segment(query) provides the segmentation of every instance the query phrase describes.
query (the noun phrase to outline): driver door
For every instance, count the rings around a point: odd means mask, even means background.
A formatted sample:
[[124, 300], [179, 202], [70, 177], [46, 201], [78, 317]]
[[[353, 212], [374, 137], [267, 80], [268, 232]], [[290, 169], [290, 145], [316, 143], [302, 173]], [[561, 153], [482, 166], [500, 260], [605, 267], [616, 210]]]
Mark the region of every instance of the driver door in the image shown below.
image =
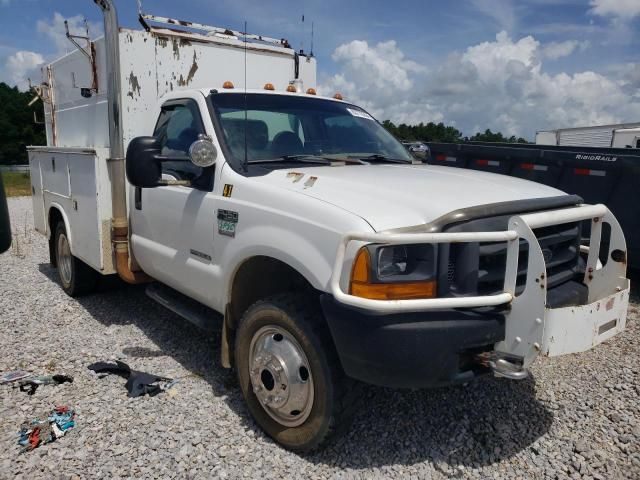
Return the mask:
[[130, 207], [132, 229], [131, 242], [136, 261], [144, 271], [156, 279], [204, 303], [210, 301], [212, 275], [213, 231], [215, 208], [215, 197], [212, 191], [215, 166], [203, 169], [192, 164], [189, 158], [189, 146], [202, 134], [206, 134], [201, 108], [207, 108], [205, 103], [192, 98], [168, 100], [162, 105], [153, 136], [159, 139], [162, 156], [166, 158], [162, 163], [163, 179], [188, 180], [192, 186], [163, 186], [154, 188], [134, 189]]

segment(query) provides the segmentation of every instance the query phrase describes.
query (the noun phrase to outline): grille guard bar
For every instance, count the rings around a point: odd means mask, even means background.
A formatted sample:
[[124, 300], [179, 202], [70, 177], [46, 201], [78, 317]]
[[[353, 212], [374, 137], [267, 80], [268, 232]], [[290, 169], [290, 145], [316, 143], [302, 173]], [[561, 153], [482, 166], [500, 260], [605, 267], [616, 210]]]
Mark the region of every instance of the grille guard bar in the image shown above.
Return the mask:
[[[436, 233], [400, 233], [386, 232], [374, 233], [352, 232], [345, 235], [338, 247], [332, 276], [330, 282], [330, 289], [335, 299], [341, 303], [355, 307], [383, 313], [411, 312], [443, 309], [484, 307], [502, 305], [513, 301], [515, 293], [520, 238], [530, 241], [535, 238], [531, 230], [543, 227], [592, 219], [590, 245], [584, 282], [589, 285], [596, 273], [601, 277], [603, 273], [608, 277], [624, 277], [626, 265], [623, 266], [621, 276], [619, 269], [598, 268], [598, 253], [600, 248], [601, 226], [603, 221], [611, 225], [611, 236], [609, 256], [614, 249], [626, 250], [623, 233], [616, 219], [603, 204], [597, 205], [585, 205], [522, 215], [514, 215], [509, 220], [509, 230], [492, 232]], [[351, 259], [345, 264], [346, 253], [351, 242], [377, 243], [388, 245], [402, 244], [494, 242], [503, 241], [508, 242], [504, 289], [503, 293], [481, 296], [400, 300], [375, 300], [353, 296], [343, 290], [343, 285], [348, 285], [348, 278], [344, 276], [345, 267], [351, 268]], [[530, 248], [530, 256], [538, 256], [544, 272], [544, 262], [538, 243], [537, 248]], [[542, 283], [543, 290], [546, 289], [545, 282]], [[610, 278], [612, 284], [615, 278]], [[600, 290], [599, 295], [605, 294]]]

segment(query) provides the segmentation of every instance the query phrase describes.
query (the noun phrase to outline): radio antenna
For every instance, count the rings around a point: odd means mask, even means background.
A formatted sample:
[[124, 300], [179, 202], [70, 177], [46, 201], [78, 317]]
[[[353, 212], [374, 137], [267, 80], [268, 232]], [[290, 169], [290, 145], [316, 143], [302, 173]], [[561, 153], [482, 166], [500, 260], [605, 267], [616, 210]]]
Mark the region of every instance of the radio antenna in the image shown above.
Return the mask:
[[311, 33], [310, 52], [310, 56], [313, 57], [313, 52], [314, 34], [314, 23], [312, 20], [311, 27]]
[[244, 168], [245, 172], [248, 171], [248, 164], [247, 141], [247, 129], [248, 125], [247, 104], [247, 23], [245, 19], [244, 26], [244, 91]]

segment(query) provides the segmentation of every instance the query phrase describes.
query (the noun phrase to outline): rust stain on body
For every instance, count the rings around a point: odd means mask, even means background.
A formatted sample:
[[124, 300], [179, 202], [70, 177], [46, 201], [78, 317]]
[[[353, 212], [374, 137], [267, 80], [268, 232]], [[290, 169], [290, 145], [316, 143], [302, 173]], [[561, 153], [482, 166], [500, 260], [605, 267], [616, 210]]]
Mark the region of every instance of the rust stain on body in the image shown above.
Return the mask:
[[129, 78], [130, 90], [127, 95], [133, 98], [136, 93], [139, 97], [140, 95], [141, 88], [137, 78], [132, 71], [130, 74]]
[[178, 60], [180, 59], [180, 43], [177, 39], [174, 38], [172, 39], [173, 55], [176, 60]]
[[187, 78], [187, 84], [188, 84], [192, 81], [195, 74], [198, 69], [197, 59], [195, 51], [194, 50], [192, 66], [189, 71]]
[[195, 51], [194, 51], [192, 64], [185, 80], [182, 74], [181, 74], [176, 83], [180, 86], [187, 86], [192, 81], [195, 74], [198, 69], [197, 58]]

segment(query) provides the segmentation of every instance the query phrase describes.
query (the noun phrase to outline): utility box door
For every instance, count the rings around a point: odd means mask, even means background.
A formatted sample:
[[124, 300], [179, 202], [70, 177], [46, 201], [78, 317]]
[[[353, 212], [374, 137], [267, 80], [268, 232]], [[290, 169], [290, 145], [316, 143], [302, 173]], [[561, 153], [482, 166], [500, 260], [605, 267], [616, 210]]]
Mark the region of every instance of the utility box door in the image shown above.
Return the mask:
[[98, 201], [96, 182], [96, 155], [69, 154], [69, 173], [71, 192], [71, 209], [67, 213], [73, 226], [73, 254], [82, 259], [87, 263], [99, 270], [103, 270], [101, 248], [102, 244], [99, 240], [102, 236], [99, 228]]
[[32, 189], [32, 197], [34, 221], [35, 230], [42, 234], [46, 234], [46, 219], [44, 207], [44, 201], [42, 179], [41, 173], [40, 156], [34, 155], [30, 152], [29, 154], [30, 174]]
[[72, 254], [99, 272], [105, 274], [114, 273], [114, 268], [110, 240], [111, 196], [104, 184], [109, 181], [106, 171], [106, 149], [100, 149], [49, 147], [29, 147], [29, 155], [34, 193], [34, 222], [37, 230], [50, 235], [54, 234], [55, 225], [48, 226], [48, 218], [53, 209], [60, 211], [66, 223], [67, 231], [71, 241]]

